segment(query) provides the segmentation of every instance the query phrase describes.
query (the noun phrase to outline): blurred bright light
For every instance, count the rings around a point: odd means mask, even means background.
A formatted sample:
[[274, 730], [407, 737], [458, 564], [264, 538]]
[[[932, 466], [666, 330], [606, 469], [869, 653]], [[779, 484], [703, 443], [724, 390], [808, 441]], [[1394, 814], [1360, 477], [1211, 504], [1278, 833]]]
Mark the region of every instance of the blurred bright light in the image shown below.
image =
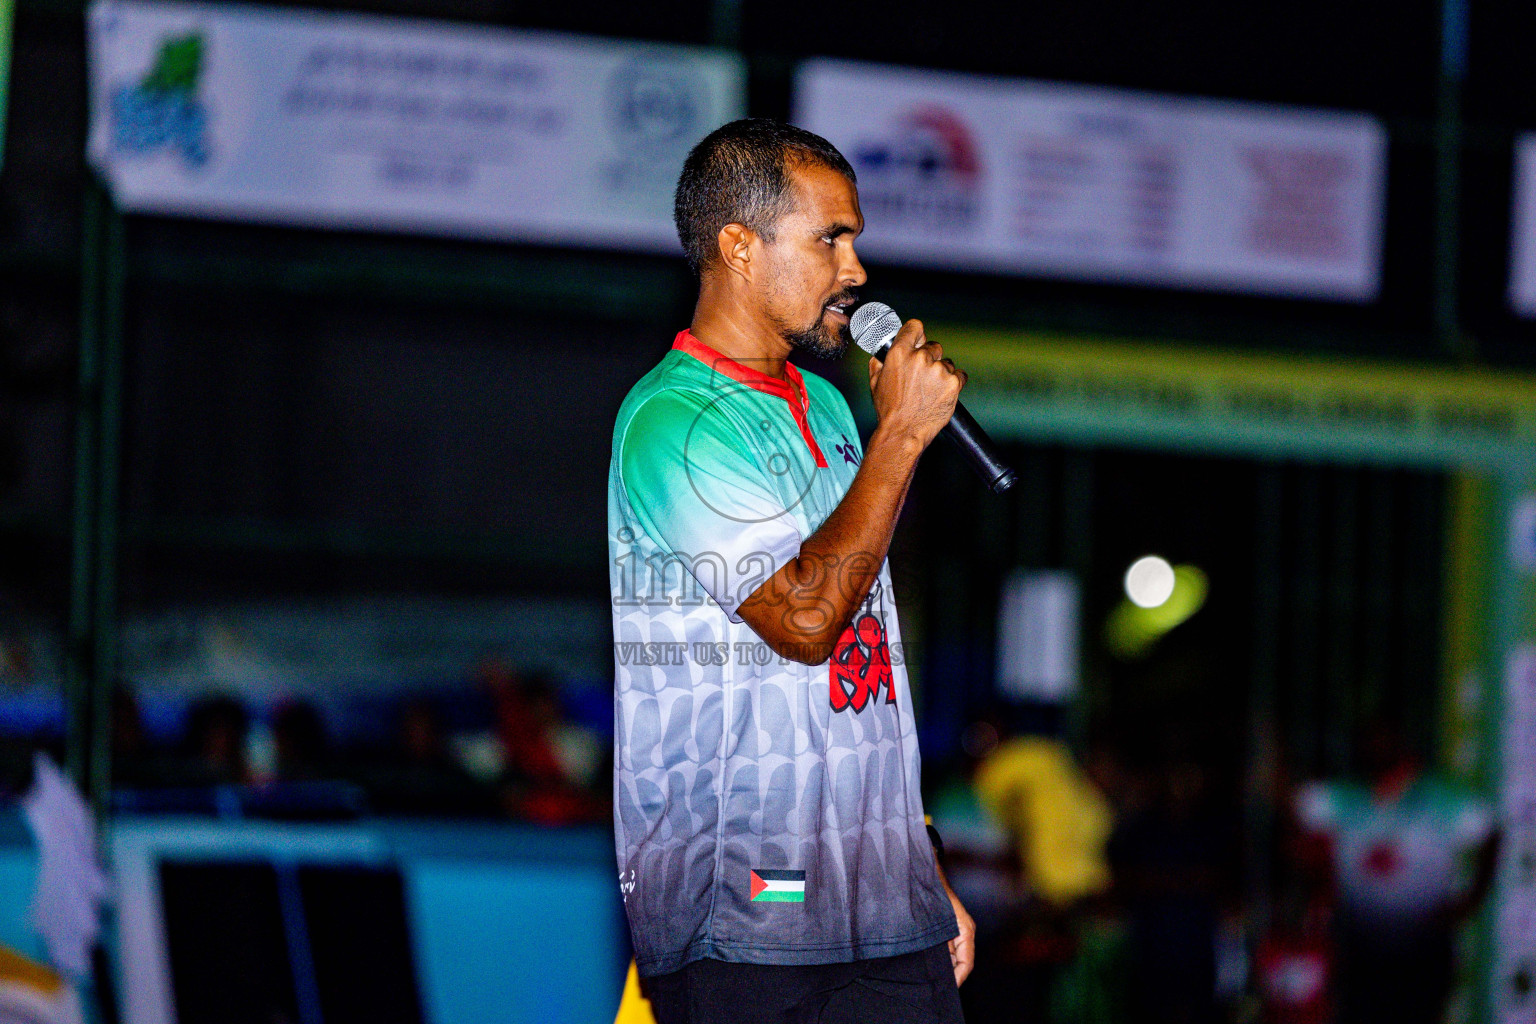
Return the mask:
[[1173, 581], [1172, 592], [1161, 604], [1151, 607], [1139, 606], [1128, 599], [1121, 602], [1105, 622], [1105, 639], [1111, 651], [1121, 658], [1134, 659], [1146, 656], [1162, 637], [1185, 622], [1204, 606], [1210, 585], [1204, 572], [1194, 565], [1180, 565], [1172, 569]]
[[1174, 569], [1168, 561], [1158, 556], [1150, 555], [1136, 560], [1126, 572], [1124, 583], [1125, 592], [1130, 601], [1141, 608], [1157, 608], [1166, 603], [1173, 594], [1176, 581]]

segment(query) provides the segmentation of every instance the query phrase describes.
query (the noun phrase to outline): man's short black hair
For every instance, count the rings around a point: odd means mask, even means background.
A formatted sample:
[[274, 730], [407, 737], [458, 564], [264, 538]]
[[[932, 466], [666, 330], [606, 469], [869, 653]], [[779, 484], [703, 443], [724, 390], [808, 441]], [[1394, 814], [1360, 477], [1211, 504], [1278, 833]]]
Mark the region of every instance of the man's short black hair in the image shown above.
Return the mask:
[[718, 233], [726, 224], [741, 223], [771, 242], [777, 220], [790, 209], [790, 168], [804, 164], [820, 165], [839, 172], [854, 184], [856, 173], [841, 153], [824, 138], [795, 126], [765, 118], [748, 118], [727, 123], [709, 134], [695, 146], [686, 159], [675, 193], [674, 219], [687, 261], [697, 276], [718, 257]]

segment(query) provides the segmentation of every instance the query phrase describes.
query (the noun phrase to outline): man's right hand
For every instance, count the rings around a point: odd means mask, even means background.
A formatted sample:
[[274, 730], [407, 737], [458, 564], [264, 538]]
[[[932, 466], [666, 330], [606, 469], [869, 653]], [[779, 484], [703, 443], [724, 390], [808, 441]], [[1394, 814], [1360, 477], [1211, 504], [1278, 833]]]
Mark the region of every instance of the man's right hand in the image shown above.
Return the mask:
[[803, 540], [798, 556], [783, 566], [739, 606], [739, 615], [776, 653], [800, 663], [819, 664], [830, 658], [835, 643], [866, 596], [888, 552], [894, 526], [921, 453], [952, 416], [965, 379], [937, 345], [927, 343], [920, 321], [906, 323], [888, 350], [884, 364], [871, 358], [870, 383], [880, 421], [865, 450], [865, 457], [842, 501], [811, 536]]
[[927, 340], [922, 323], [914, 319], [906, 322], [887, 350], [884, 362], [870, 358], [870, 385], [874, 405], [879, 418], [879, 430], [915, 442], [924, 449], [950, 420], [967, 377], [952, 361], [943, 357], [942, 346]]

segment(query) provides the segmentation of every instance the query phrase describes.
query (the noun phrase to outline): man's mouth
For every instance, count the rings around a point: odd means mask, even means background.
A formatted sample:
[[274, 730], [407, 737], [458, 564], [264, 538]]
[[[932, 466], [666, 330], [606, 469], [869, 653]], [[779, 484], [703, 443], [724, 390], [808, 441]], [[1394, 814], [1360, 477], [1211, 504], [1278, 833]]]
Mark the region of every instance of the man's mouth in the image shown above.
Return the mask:
[[823, 308], [835, 316], [847, 320], [852, 306], [856, 304], [857, 299], [853, 298], [842, 298], [829, 303]]

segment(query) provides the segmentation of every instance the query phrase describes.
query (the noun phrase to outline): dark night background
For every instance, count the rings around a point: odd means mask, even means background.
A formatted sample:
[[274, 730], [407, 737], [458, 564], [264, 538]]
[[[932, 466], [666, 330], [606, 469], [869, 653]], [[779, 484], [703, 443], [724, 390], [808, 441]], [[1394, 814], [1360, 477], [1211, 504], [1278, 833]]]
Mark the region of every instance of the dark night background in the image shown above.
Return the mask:
[[[135, 217], [128, 219], [123, 601], [128, 611], [171, 602], [338, 592], [602, 593], [603, 482], [610, 418], [620, 396], [689, 315], [692, 283], [677, 259]], [[818, 54], [1210, 96], [1363, 110], [1384, 120], [1390, 135], [1383, 284], [1378, 301], [1358, 305], [873, 267], [869, 291], [929, 320], [1056, 329], [1233, 348], [1525, 367], [1536, 355], [1536, 329], [1506, 311], [1509, 175], [1513, 135], [1535, 119], [1529, 45], [1536, 42], [1536, 17], [1508, 5], [1475, 5], [1470, 13], [1470, 60], [1462, 87], [1459, 334], [1434, 324], [1435, 130], [1441, 107], [1438, 5], [1052, 3], [988, 6], [744, 3], [739, 5], [358, 4], [346, 9], [695, 43], [735, 37], [749, 61], [750, 113], [786, 117], [794, 62]], [[84, 186], [83, 30], [76, 6], [23, 0], [16, 14], [14, 74], [0, 200], [0, 528], [5, 544], [4, 601], [31, 616], [58, 618], [66, 597], [71, 434]], [[957, 487], [963, 500], [906, 542], [909, 550], [948, 550], [968, 520], [995, 514], [961, 479], [942, 483], [928, 465], [911, 520], [931, 492]], [[1212, 468], [1190, 472], [1229, 509], [1197, 532], [1223, 562], [1250, 540], [1255, 523]], [[1082, 451], [1096, 480], [1146, 460]], [[1107, 580], [1120, 570], [1101, 545], [1096, 560]], [[984, 635], [991, 619], [979, 606], [965, 620]], [[972, 594], [992, 592], [980, 558]], [[1116, 508], [1101, 487], [1086, 500]]]

